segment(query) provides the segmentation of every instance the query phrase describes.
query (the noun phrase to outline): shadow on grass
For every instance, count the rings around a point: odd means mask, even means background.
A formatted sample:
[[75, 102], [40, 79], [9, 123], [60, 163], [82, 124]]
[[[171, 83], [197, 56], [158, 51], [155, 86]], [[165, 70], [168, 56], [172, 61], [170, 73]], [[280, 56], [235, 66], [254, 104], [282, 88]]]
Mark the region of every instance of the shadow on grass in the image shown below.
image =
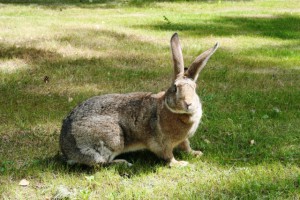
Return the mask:
[[[156, 172], [158, 168], [163, 167], [170, 168], [165, 161], [159, 158], [151, 152], [147, 150], [132, 152], [119, 155], [116, 159], [125, 159], [133, 165], [129, 167], [127, 164], [121, 163], [108, 164], [91, 166], [83, 165], [79, 164], [69, 165], [63, 157], [59, 152], [53, 156], [36, 157], [25, 163], [19, 168], [16, 168], [16, 162], [12, 161], [4, 161], [0, 162], [0, 170], [3, 174], [3, 175], [7, 174], [14, 175], [14, 178], [20, 178], [24, 177], [33, 176], [39, 172], [46, 171], [50, 171], [56, 173], [65, 173], [79, 175], [83, 173], [88, 174], [93, 174], [100, 171], [109, 169], [117, 172], [121, 176], [126, 178], [130, 178]], [[174, 154], [177, 160], [186, 160], [187, 156], [185, 153], [181, 153], [175, 150]]]
[[12, 46], [7, 45], [4, 43], [0, 43], [0, 59], [10, 59], [14, 58], [23, 59], [28, 62], [33, 63], [38, 63], [43, 62], [46, 60], [53, 60], [58, 58], [61, 57], [60, 55], [56, 53], [51, 51], [47, 51], [30, 47], [25, 47], [12, 45]]
[[[33, 126], [41, 123], [57, 120], [58, 116], [62, 119], [76, 104], [81, 102], [89, 97], [106, 93], [128, 92], [135, 88], [136, 91], [142, 91], [154, 86], [161, 89], [158, 83], [160, 77], [165, 75], [166, 70], [158, 64], [162, 60], [162, 56], [155, 56], [150, 53], [144, 53], [148, 50], [159, 53], [159, 49], [154, 50], [155, 46], [138, 40], [132, 37], [108, 31], [82, 30], [82, 35], [76, 33], [81, 30], [75, 29], [74, 34], [70, 34], [58, 39], [61, 43], [65, 43], [71, 45], [76, 48], [93, 49], [100, 52], [108, 52], [106, 55], [87, 58], [78, 56], [74, 58], [66, 57], [58, 53], [46, 50], [38, 49], [32, 47], [9, 45], [2, 43], [0, 45], [0, 59], [5, 61], [17, 59], [21, 60], [29, 66], [25, 69], [8, 74], [3, 73], [0, 79], [4, 81], [0, 86], [0, 100], [2, 113], [0, 117], [1, 124], [14, 124], [14, 127], [23, 128], [29, 125]], [[44, 76], [49, 77], [49, 82], [44, 82]], [[133, 50], [125, 49], [130, 45]], [[72, 96], [72, 102], [67, 100]], [[115, 52], [110, 49], [116, 49], [119, 50]], [[96, 37], [92, 41], [90, 37]], [[157, 66], [149, 66], [150, 63]], [[95, 44], [100, 41], [99, 46]]]
[[[169, 61], [165, 61], [165, 56], [161, 51], [169, 51], [168, 48], [141, 41], [134, 37], [109, 31], [89, 29], [81, 31], [77, 29], [58, 40], [62, 43], [66, 42], [74, 47], [86, 49], [87, 48], [107, 52], [107, 56], [72, 58], [63, 56], [57, 53], [33, 48], [11, 46], [4, 44], [0, 45], [0, 56], [1, 60], [17, 58], [24, 60], [30, 64], [29, 70], [18, 74], [5, 74], [0, 89], [1, 114], [0, 119], [7, 123], [13, 123], [20, 131], [27, 130], [24, 134], [1, 134], [0, 146], [12, 153], [5, 156], [1, 154], [1, 159], [5, 162], [17, 162], [28, 159], [35, 160], [24, 167], [24, 174], [32, 173], [43, 168], [75, 173], [85, 171], [89, 173], [94, 170], [79, 166], [69, 167], [57, 156], [49, 157], [44, 155], [54, 155], [58, 150], [58, 132], [53, 134], [48, 132], [42, 134], [37, 130], [32, 130], [31, 127], [48, 122], [59, 124], [62, 118], [78, 103], [91, 96], [96, 95], [96, 92], [87, 92], [83, 90], [73, 92], [74, 102], [68, 102], [67, 98], [70, 93], [60, 92], [66, 88], [55, 89], [62, 85], [69, 85], [70, 89], [75, 86], [86, 84], [95, 84], [105, 89], [99, 93], [118, 92], [139, 91], [145, 85], [153, 90], [153, 80], [159, 85], [163, 83], [167, 73], [172, 74], [172, 69]], [[209, 162], [216, 162], [222, 165], [226, 165], [234, 163], [241, 166], [263, 162], [281, 161], [285, 163], [297, 163], [296, 159], [299, 152], [291, 148], [283, 152], [274, 151], [278, 146], [295, 145], [298, 141], [296, 129], [291, 125], [297, 122], [297, 101], [299, 93], [290, 94], [296, 89], [298, 85], [290, 85], [289, 90], [285, 87], [277, 87], [273, 74], [252, 74], [235, 70], [234, 66], [230, 67], [229, 63], [237, 62], [246, 68], [254, 62], [242, 58], [235, 58], [228, 54], [225, 49], [220, 49], [209, 64], [202, 77], [204, 82], [200, 83], [200, 95], [204, 100], [205, 116], [204, 123], [192, 141], [193, 145], [209, 155], [203, 159]], [[161, 161], [150, 153], [146, 151], [121, 156], [136, 164], [133, 168], [115, 167], [119, 174], [123, 176], [131, 176], [153, 172], [158, 167], [162, 165]], [[279, 69], [275, 73], [284, 84], [289, 84], [295, 77], [292, 70], [283, 71]], [[102, 39], [111, 38], [107, 46], [100, 44], [100, 48], [92, 46]], [[273, 107], [279, 107], [285, 114], [272, 114]], [[250, 148], [249, 142], [252, 138], [261, 144]], [[48, 84], [43, 83], [44, 75], [49, 75], [51, 80]], [[270, 67], [267, 61], [261, 61], [259, 67]], [[250, 114], [251, 109], [257, 109], [256, 114]], [[115, 55], [110, 49], [119, 49]], [[256, 50], [252, 49], [253, 56], [257, 55]], [[285, 46], [279, 47], [283, 50], [290, 47]], [[263, 119], [264, 115], [268, 115], [268, 119]], [[205, 139], [210, 139], [210, 145]], [[281, 158], [289, 154], [290, 157]], [[48, 88], [49, 92], [43, 93]], [[77, 34], [83, 31], [83, 35]], [[131, 46], [129, 51], [127, 45]], [[175, 156], [180, 159], [180, 155]], [[127, 84], [128, 88], [124, 89]]]
[[[62, 1], [58, 0], [0, 0], [0, 3], [6, 4], [27, 5], [35, 4], [49, 8], [58, 8], [62, 6], [64, 7], [67, 6], [75, 6], [83, 8], [88, 8], [90, 9], [99, 7], [106, 8], [116, 7], [123, 6], [128, 6], [139, 7], [152, 6], [154, 3], [159, 2], [199, 2], [199, 3], [203, 2], [207, 2], [214, 3], [219, 1], [217, 0], [125, 0], [72, 0], [66, 0]], [[253, 1], [251, 0], [223, 0], [226, 1], [234, 1], [238, 2], [247, 1]]]
[[153, 30], [181, 32], [187, 35], [202, 36], [245, 36], [260, 36], [273, 38], [288, 39], [295, 39], [300, 38], [300, 17], [292, 15], [275, 15], [277, 16], [255, 17], [222, 17], [207, 21], [203, 21], [200, 17], [185, 23], [173, 21], [170, 17], [169, 19], [170, 23], [162, 22], [158, 22], [152, 25], [148, 25], [134, 26], [136, 28], [153, 29]]
[[132, 166], [127, 166], [127, 164], [120, 163], [116, 164], [110, 164], [90, 166], [77, 164], [72, 165], [68, 165], [60, 153], [50, 157], [44, 156], [43, 158], [39, 157], [34, 158], [27, 162], [23, 163], [21, 167], [16, 167], [18, 161], [10, 161], [4, 160], [0, 162], [0, 175], [11, 175], [15, 178], [20, 178], [24, 177], [33, 176], [40, 172], [51, 171], [51, 173], [55, 173], [59, 174], [64, 173], [77, 175], [86, 174], [93, 174], [100, 171], [109, 169], [117, 172], [120, 176], [128, 178], [156, 172], [157, 168], [164, 166], [167, 167], [166, 163], [156, 157], [155, 155], [148, 151], [138, 151], [140, 152], [129, 153], [118, 156], [121, 159], [125, 159], [133, 164]]

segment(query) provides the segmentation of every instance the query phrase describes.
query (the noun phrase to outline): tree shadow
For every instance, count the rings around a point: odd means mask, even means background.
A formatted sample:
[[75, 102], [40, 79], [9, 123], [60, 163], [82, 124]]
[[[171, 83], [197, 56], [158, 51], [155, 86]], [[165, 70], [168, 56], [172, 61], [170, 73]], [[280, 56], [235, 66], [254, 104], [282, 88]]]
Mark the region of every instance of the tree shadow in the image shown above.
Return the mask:
[[0, 59], [4, 60], [5, 59], [11, 59], [16, 58], [25, 60], [27, 62], [34, 64], [44, 62], [45, 60], [49, 61], [63, 57], [61, 55], [52, 51], [43, 50], [41, 49], [37, 49], [32, 47], [28, 47], [12, 45], [8, 45], [4, 43], [0, 43]]
[[144, 25], [134, 26], [134, 28], [152, 29], [152, 30], [181, 32], [187, 35], [200, 36], [255, 36], [285, 39], [295, 39], [300, 38], [300, 29], [299, 25], [300, 21], [300, 17], [292, 15], [275, 15], [277, 16], [257, 17], [222, 17], [214, 19], [208, 21], [204, 21], [199, 18], [189, 22], [185, 23], [177, 22], [173, 22], [171, 18], [169, 19], [170, 23], [162, 22], [158, 22], [154, 24], [150, 25]]
[[[110, 8], [124, 6], [143, 7], [147, 6], [151, 6], [156, 3], [159, 2], [175, 2], [173, 3], [180, 2], [208, 2], [212, 3], [219, 2], [216, 0], [125, 0], [127, 1], [121, 0], [66, 0], [62, 1], [58, 0], [0, 0], [0, 3], [7, 4], [25, 5], [25, 6], [34, 4], [37, 5], [42, 6], [46, 8], [56, 9], [58, 8], [74, 6], [78, 7], [91, 9], [100, 7], [103, 8]], [[245, 1], [253, 1], [251, 0], [224, 0], [227, 1], [234, 1], [238, 2]]]
[[[205, 2], [212, 3], [216, 3], [219, 1], [217, 0], [130, 0], [126, 3], [130, 6], [140, 7], [153, 6], [153, 4], [157, 3], [158, 2], [168, 2], [172, 3], [185, 2], [196, 2], [201, 3]], [[251, 0], [230, 0], [233, 1], [237, 2], [246, 1], [253, 1]], [[227, 1], [231, 1], [229, 0], [224, 0]]]

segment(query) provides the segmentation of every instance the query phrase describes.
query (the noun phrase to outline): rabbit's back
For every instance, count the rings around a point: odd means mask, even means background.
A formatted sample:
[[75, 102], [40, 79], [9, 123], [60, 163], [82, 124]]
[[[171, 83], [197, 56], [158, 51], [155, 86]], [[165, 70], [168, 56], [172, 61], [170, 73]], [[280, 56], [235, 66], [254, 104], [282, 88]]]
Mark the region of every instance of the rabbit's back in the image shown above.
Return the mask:
[[145, 104], [145, 101], [147, 101], [147, 97], [150, 97], [151, 93], [138, 92], [140, 93], [117, 94], [109, 94], [100, 96], [96, 96], [89, 99], [85, 101], [73, 109], [64, 121], [67, 120], [67, 121], [71, 120], [73, 122], [82, 120], [83, 118], [87, 118], [93, 116], [104, 116], [102, 115], [114, 117], [120, 119], [122, 116], [126, 118], [128, 114], [135, 115], [133, 114], [138, 114], [142, 105], [145, 109], [145, 106], [150, 106]]

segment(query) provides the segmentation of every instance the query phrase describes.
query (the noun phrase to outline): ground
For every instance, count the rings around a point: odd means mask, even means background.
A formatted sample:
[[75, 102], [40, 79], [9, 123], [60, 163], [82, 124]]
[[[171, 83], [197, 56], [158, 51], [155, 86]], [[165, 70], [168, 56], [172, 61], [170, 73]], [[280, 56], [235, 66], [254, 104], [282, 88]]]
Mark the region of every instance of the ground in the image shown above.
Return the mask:
[[[295, 0], [279, 1], [164, 1], [68, 1], [64, 2], [52, 0], [11, 1], [0, 0], [0, 173], [0, 199], [50, 199], [62, 195], [74, 199], [300, 199], [300, 193], [300, 59], [300, 2]], [[175, 151], [175, 158], [190, 161], [190, 166], [182, 168], [169, 168], [151, 153], [146, 151], [124, 155], [134, 166], [128, 167], [120, 165], [90, 168], [82, 166], [69, 166], [62, 161], [59, 151], [58, 140], [62, 120], [72, 108], [87, 98], [100, 94], [145, 91], [158, 92], [165, 89], [170, 85], [173, 73], [170, 52], [169, 41], [173, 32], [178, 32], [182, 44], [186, 67], [190, 64], [197, 55], [219, 42], [220, 46], [200, 75], [197, 91], [203, 103], [204, 116], [197, 132], [191, 140], [192, 147], [205, 153], [200, 159]], [[30, 182], [28, 186], [18, 186], [22, 178]]]

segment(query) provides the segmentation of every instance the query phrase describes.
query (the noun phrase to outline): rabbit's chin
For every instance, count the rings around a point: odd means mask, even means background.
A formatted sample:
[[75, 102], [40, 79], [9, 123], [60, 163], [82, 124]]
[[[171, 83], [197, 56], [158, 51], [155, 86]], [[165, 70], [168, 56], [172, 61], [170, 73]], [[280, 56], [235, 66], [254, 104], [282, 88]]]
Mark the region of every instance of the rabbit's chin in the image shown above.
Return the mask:
[[166, 108], [172, 112], [172, 113], [181, 114], [189, 114], [191, 115], [198, 112], [199, 109], [198, 108], [186, 109], [179, 109], [173, 108], [170, 106], [169, 105], [165, 99], [165, 104]]

